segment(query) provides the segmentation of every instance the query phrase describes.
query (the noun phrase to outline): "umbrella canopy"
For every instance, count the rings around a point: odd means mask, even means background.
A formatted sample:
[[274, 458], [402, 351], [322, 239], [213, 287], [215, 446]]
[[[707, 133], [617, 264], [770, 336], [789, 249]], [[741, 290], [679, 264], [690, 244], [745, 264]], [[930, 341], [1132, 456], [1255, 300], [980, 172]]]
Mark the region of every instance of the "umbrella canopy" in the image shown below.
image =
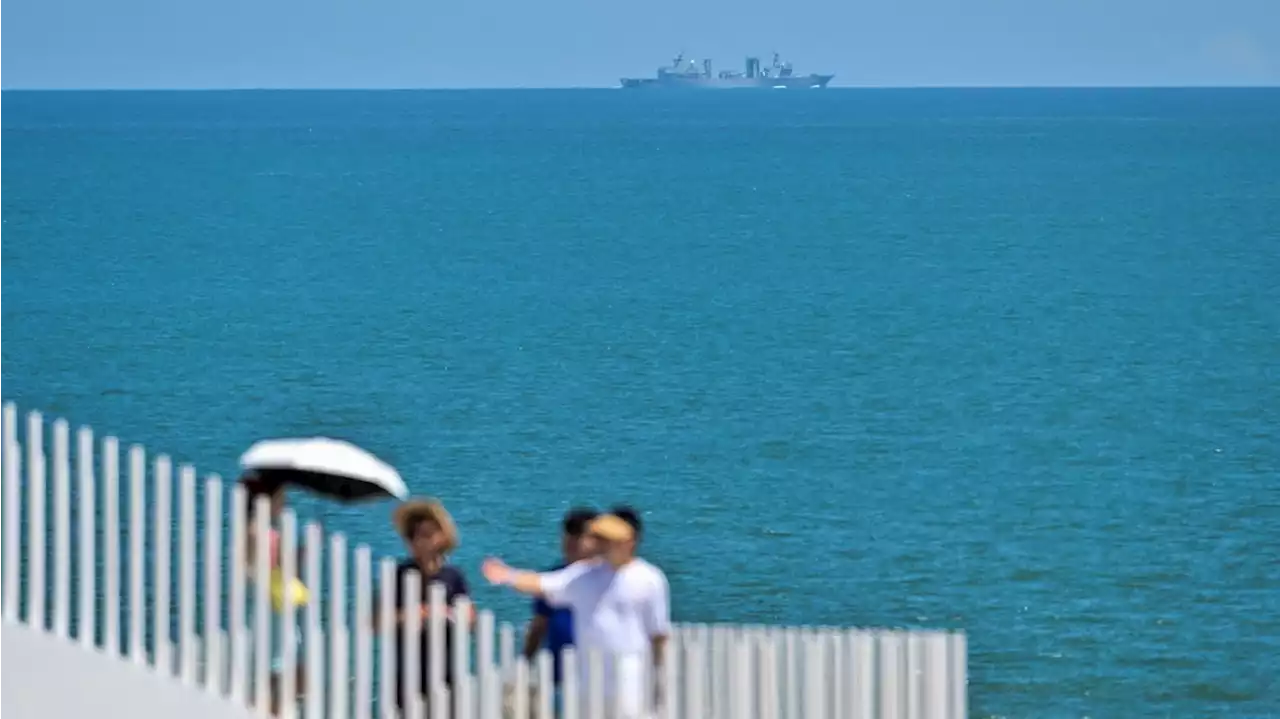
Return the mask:
[[240, 459], [241, 467], [254, 473], [263, 480], [296, 486], [343, 501], [350, 501], [388, 497], [403, 499], [408, 496], [408, 490], [399, 474], [395, 469], [372, 454], [346, 441], [318, 437], [302, 439], [277, 439], [260, 441], [251, 446]]

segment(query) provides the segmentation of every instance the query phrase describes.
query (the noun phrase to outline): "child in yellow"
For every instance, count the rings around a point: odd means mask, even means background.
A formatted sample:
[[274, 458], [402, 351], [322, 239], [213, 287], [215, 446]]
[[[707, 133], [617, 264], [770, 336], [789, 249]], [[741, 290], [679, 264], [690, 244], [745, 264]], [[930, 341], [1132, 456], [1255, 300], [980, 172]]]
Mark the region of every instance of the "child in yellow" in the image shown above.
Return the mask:
[[[280, 676], [284, 669], [282, 613], [286, 588], [280, 563], [280, 535], [277, 523], [284, 508], [285, 496], [283, 485], [264, 481], [250, 473], [240, 479], [247, 492], [246, 496], [249, 505], [246, 543], [247, 575], [251, 588], [255, 570], [257, 542], [253, 509], [257, 498], [265, 495], [270, 501], [270, 529], [266, 544], [268, 548], [271, 574], [269, 592], [272, 609], [270, 638], [271, 714], [279, 714], [280, 694]], [[305, 675], [302, 651], [302, 628], [296, 624], [301, 614], [295, 614], [295, 644], [298, 648], [297, 654], [295, 686], [299, 695], [303, 694], [305, 686]], [[309, 590], [296, 576], [288, 585], [297, 612], [301, 612], [309, 601]], [[251, 594], [248, 604], [249, 628], [254, 626], [253, 614], [256, 606]]]

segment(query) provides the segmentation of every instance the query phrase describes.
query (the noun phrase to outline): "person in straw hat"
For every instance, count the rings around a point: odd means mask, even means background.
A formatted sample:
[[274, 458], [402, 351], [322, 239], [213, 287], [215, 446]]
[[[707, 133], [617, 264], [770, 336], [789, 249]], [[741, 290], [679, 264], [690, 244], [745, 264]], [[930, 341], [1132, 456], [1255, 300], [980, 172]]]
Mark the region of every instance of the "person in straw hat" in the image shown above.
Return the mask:
[[[497, 558], [488, 558], [482, 566], [482, 573], [491, 584], [511, 587], [520, 593], [544, 597], [550, 605], [571, 608], [574, 618], [576, 647], [585, 660], [580, 663], [579, 691], [588, 688], [588, 658], [597, 652], [603, 660], [605, 697], [611, 716], [614, 706], [621, 709], [620, 719], [646, 716], [650, 698], [656, 703], [662, 701], [659, 691], [665, 642], [670, 631], [669, 586], [664, 572], [635, 554], [642, 527], [638, 514], [629, 507], [620, 507], [589, 522], [587, 533], [595, 542], [596, 557], [578, 561], [559, 571], [540, 573], [513, 569]], [[654, 689], [653, 695], [646, 692], [646, 685]]]
[[[452, 606], [457, 599], [469, 595], [468, 583], [462, 570], [447, 562], [447, 556], [459, 545], [459, 535], [451, 516], [437, 499], [409, 499], [397, 507], [393, 514], [393, 522], [409, 551], [409, 556], [398, 565], [395, 578], [395, 668], [397, 704], [403, 714], [409, 696], [421, 697], [428, 707], [429, 648], [429, 587], [436, 582], [444, 586], [450, 621], [446, 623], [444, 680], [447, 687], [452, 688], [454, 678], [452, 672], [453, 620]], [[422, 629], [417, 643], [420, 654], [418, 683], [411, 696], [406, 690], [401, 670], [405, 657], [404, 637], [400, 626], [408, 615], [415, 612], [422, 618]], [[421, 581], [419, 606], [405, 606], [405, 581], [412, 570], [418, 572]], [[474, 614], [462, 620], [470, 622]], [[375, 623], [379, 620], [375, 609]]]

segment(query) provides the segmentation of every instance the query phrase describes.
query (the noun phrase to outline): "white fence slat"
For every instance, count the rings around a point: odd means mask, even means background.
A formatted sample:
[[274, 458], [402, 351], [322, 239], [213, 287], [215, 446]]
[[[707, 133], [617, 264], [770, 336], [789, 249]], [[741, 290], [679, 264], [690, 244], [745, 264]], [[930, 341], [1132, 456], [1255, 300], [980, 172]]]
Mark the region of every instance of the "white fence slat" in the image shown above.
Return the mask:
[[512, 698], [512, 716], [521, 719], [526, 719], [529, 715], [529, 669], [527, 661], [522, 654], [516, 659], [514, 667]]
[[710, 626], [706, 628], [709, 633], [710, 642], [708, 647], [710, 660], [708, 677], [709, 683], [706, 693], [711, 709], [711, 716], [715, 719], [730, 719], [729, 714], [727, 683], [727, 673], [728, 661], [726, 643], [726, 628], [719, 626]]
[[438, 715], [446, 719], [450, 718], [450, 714], [448, 708], [451, 704], [451, 692], [447, 686], [442, 684], [437, 689], [435, 693], [431, 698], [432, 703], [436, 706], [443, 707], [442, 713]]
[[264, 495], [259, 495], [253, 500], [251, 523], [255, 539], [252, 560], [252, 597], [254, 623], [252, 629], [253, 637], [251, 665], [253, 669], [253, 705], [256, 715], [264, 719], [270, 715], [270, 693], [272, 612], [270, 604], [270, 575], [271, 569], [270, 540], [270, 499]]
[[742, 690], [753, 685], [750, 678], [751, 666], [750, 658], [751, 640], [742, 629], [738, 628], [730, 632], [727, 640], [728, 666], [726, 680], [727, 711], [731, 719], [748, 719], [751, 712], [752, 699], [751, 692]]
[[429, 607], [426, 619], [428, 635], [428, 698], [431, 716], [436, 717], [443, 716], [448, 708], [440, 703], [440, 695], [439, 690], [444, 688], [446, 662], [449, 658], [445, 656], [444, 631], [447, 619], [447, 613], [451, 608], [446, 603], [446, 591], [442, 583], [432, 581], [427, 588], [427, 603]]
[[230, 604], [228, 635], [230, 646], [229, 660], [230, 694], [233, 700], [242, 705], [249, 705], [249, 659], [253, 656], [249, 646], [253, 635], [246, 630], [247, 608], [247, 537], [249, 516], [247, 505], [247, 493], [242, 483], [236, 481], [231, 488], [231, 522], [228, 540], [230, 547], [230, 556], [227, 566], [228, 597]]
[[901, 719], [905, 713], [904, 693], [905, 689], [904, 675], [905, 651], [901, 633], [896, 631], [888, 631], [878, 634], [879, 661], [878, 684], [879, 692], [879, 719]]
[[107, 436], [101, 442], [102, 459], [103, 533], [104, 540], [103, 587], [104, 607], [103, 612], [104, 646], [111, 656], [121, 655], [121, 598], [120, 575], [121, 571], [120, 548], [120, 519], [119, 442], [115, 437]]
[[499, 672], [504, 681], [510, 681], [514, 674], [515, 649], [514, 630], [511, 624], [507, 622], [500, 622], [499, 627]]
[[223, 674], [223, 641], [221, 628], [222, 592], [222, 485], [220, 477], [213, 475], [204, 482], [204, 539], [203, 596], [204, 606], [203, 629], [203, 655], [204, 673], [203, 682], [208, 692], [221, 695], [228, 691]]
[[606, 709], [605, 682], [605, 663], [603, 654], [600, 650], [592, 648], [583, 653], [588, 664], [587, 673], [587, 710], [589, 718], [604, 717]]
[[950, 693], [950, 716], [954, 719], [966, 719], [968, 715], [967, 689], [968, 685], [967, 664], [967, 636], [961, 633], [953, 633], [949, 635], [950, 647], [949, 667], [950, 671], [949, 681]]
[[537, 680], [537, 700], [535, 709], [537, 719], [554, 719], [554, 696], [555, 692], [554, 679], [554, 663], [552, 653], [546, 649], [542, 649], [535, 654], [535, 664]]
[[801, 651], [798, 628], [783, 628], [784, 673], [783, 678], [784, 716], [789, 718], [801, 716], [803, 686], [800, 679], [800, 669]]
[[370, 548], [361, 544], [355, 551], [355, 611], [354, 615], [355, 631], [354, 694], [354, 719], [369, 719], [371, 715], [373, 694], [372, 673], [373, 666], [372, 657], [373, 642], [371, 590], [372, 586], [372, 562]]
[[325, 638], [322, 629], [322, 565], [324, 554], [323, 533], [318, 523], [311, 521], [306, 524], [305, 535], [305, 566], [304, 582], [310, 591], [310, 600], [306, 608], [305, 619], [306, 627], [304, 645], [306, 651], [305, 682], [305, 706], [307, 719], [321, 719], [325, 713], [327, 690], [327, 684], [325, 680]]
[[802, 682], [804, 686], [804, 716], [816, 719], [827, 719], [828, 716], [824, 700], [825, 688], [825, 654], [821, 635], [810, 629], [801, 636], [804, 658], [804, 676]]
[[286, 510], [281, 518], [279, 551], [280, 572], [285, 589], [282, 593], [282, 605], [275, 631], [279, 633], [282, 664], [277, 682], [279, 687], [278, 706], [278, 715], [286, 719], [293, 719], [297, 714], [297, 681], [298, 653], [297, 608], [293, 593], [289, 589], [298, 577], [297, 556], [297, 520], [292, 510]]
[[19, 619], [19, 568], [22, 563], [22, 494], [22, 447], [18, 443], [18, 408], [11, 402], [6, 402], [0, 409], [0, 467], [4, 480], [4, 554], [0, 556], [0, 562], [4, 562], [3, 569], [0, 573], [0, 616], [8, 623], [17, 623]]
[[169, 456], [160, 455], [154, 461], [154, 497], [153, 502], [154, 516], [153, 529], [154, 533], [152, 585], [153, 595], [153, 620], [154, 666], [166, 676], [173, 676], [173, 668], [169, 654], [171, 646], [170, 616], [171, 596], [171, 509], [172, 465]]
[[830, 664], [829, 668], [827, 698], [830, 716], [836, 719], [845, 719], [850, 713], [846, 703], [847, 694], [846, 688], [852, 683], [847, 662], [848, 655], [846, 648], [848, 636], [837, 628], [827, 628], [825, 631], [828, 644]]
[[[402, 696], [404, 701], [405, 717], [409, 719], [421, 719], [422, 709], [421, 663], [423, 659], [420, 642], [418, 638], [422, 628], [421, 615], [422, 597], [421, 576], [417, 569], [412, 569], [401, 574], [402, 618], [400, 629], [402, 634], [403, 650], [403, 660], [400, 667]], [[431, 689], [430, 684], [425, 689]]]
[[938, 632], [927, 632], [924, 638], [924, 676], [923, 680], [925, 697], [924, 716], [928, 719], [949, 719], [948, 710], [948, 638], [946, 633]]
[[52, 443], [53, 467], [52, 471], [54, 503], [53, 521], [54, 525], [54, 586], [53, 627], [55, 635], [61, 638], [69, 638], [71, 607], [70, 577], [71, 573], [71, 536], [69, 427], [65, 420], [57, 419], [52, 423], [53, 439]]
[[329, 549], [330, 571], [330, 586], [328, 594], [329, 623], [327, 628], [329, 641], [328, 665], [329, 679], [327, 683], [329, 712], [330, 717], [347, 717], [349, 710], [347, 704], [349, 672], [348, 653], [348, 640], [346, 612], [346, 568], [347, 558], [345, 537], [338, 532], [330, 536]]
[[196, 547], [196, 473], [192, 465], [182, 465], [179, 472], [179, 561], [178, 565], [179, 583], [179, 626], [178, 631], [180, 656], [179, 671], [182, 684], [189, 686], [195, 686], [199, 645], [195, 622], [197, 597], [196, 584], [196, 575], [199, 562]]
[[661, 663], [661, 673], [655, 678], [659, 683], [657, 688], [661, 706], [656, 707], [658, 719], [676, 719], [679, 715], [679, 689], [678, 674], [683, 657], [682, 642], [682, 634], [675, 627], [668, 635]]
[[685, 671], [682, 693], [685, 699], [684, 712], [684, 719], [696, 719], [708, 716], [704, 696], [707, 672], [705, 646], [703, 637], [690, 635], [685, 645]]
[[562, 685], [561, 689], [562, 713], [562, 719], [583, 719], [581, 702], [583, 687], [581, 683], [581, 673], [579, 653], [572, 645], [564, 648], [561, 655], [562, 667]]
[[484, 692], [480, 687], [480, 680], [478, 674], [470, 674], [465, 680], [468, 685], [468, 690], [471, 694], [473, 712], [471, 716], [465, 719], [482, 719], [482, 715], [479, 714], [479, 705], [477, 697], [481, 696]]
[[43, 453], [43, 420], [40, 412], [29, 412], [27, 419], [27, 431], [26, 438], [28, 481], [27, 485], [28, 513], [28, 559], [29, 575], [27, 583], [28, 610], [27, 623], [41, 631], [47, 630], [45, 618], [46, 580], [45, 574], [46, 544], [45, 513], [45, 465]]
[[394, 654], [395, 610], [394, 604], [396, 575], [396, 564], [389, 558], [384, 558], [379, 564], [380, 579], [378, 597], [378, 644], [380, 653], [379, 662], [379, 697], [380, 716], [385, 717], [396, 710], [395, 690], [396, 686]]
[[921, 693], [924, 689], [922, 684], [923, 662], [921, 638], [918, 633], [913, 632], [905, 636], [906, 660], [906, 714], [908, 719], [922, 719], [923, 705]]
[[97, 591], [96, 575], [99, 546], [96, 530], [98, 506], [94, 468], [94, 437], [89, 427], [80, 427], [77, 432], [76, 463], [79, 499], [78, 521], [79, 535], [77, 543], [79, 552], [78, 583], [78, 634], [81, 645], [93, 648], [97, 643], [97, 618], [96, 613]]
[[612, 697], [606, 691], [606, 702], [613, 716], [625, 717], [636, 714], [631, 705], [633, 698], [627, 695], [627, 665], [631, 658], [624, 653], [608, 653], [603, 655], [606, 687], [611, 685], [612, 691]]
[[[451, 663], [452, 675], [455, 679], [453, 690], [453, 717], [470, 719], [472, 715], [472, 699], [469, 682], [462, 680], [470, 674], [470, 652], [472, 620], [472, 603], [466, 596], [458, 597], [452, 609], [452, 616], [445, 619], [453, 625], [454, 638], [452, 645], [452, 656], [445, 658]], [[441, 599], [443, 603], [444, 589], [441, 585]]]
[[129, 455], [130, 493], [130, 510], [128, 519], [129, 535], [129, 655], [134, 662], [140, 664], [146, 664], [145, 641], [146, 622], [145, 607], [146, 548], [145, 475], [145, 449], [139, 445], [131, 445]]
[[502, 706], [501, 691], [496, 694], [492, 691], [492, 687], [497, 685], [499, 679], [494, 662], [494, 640], [495, 620], [491, 610], [482, 610], [477, 613], [475, 633], [477, 674], [477, 683], [479, 687], [479, 695], [478, 706], [480, 719], [489, 719], [500, 715]]
[[855, 719], [875, 719], [875, 682], [876, 653], [875, 638], [872, 633], [862, 630], [852, 630], [848, 644], [849, 660], [851, 667], [851, 684], [849, 698], [850, 718]]
[[758, 718], [763, 719], [779, 719], [779, 667], [780, 651], [779, 634], [773, 630], [764, 630], [760, 639], [760, 668], [758, 690]]

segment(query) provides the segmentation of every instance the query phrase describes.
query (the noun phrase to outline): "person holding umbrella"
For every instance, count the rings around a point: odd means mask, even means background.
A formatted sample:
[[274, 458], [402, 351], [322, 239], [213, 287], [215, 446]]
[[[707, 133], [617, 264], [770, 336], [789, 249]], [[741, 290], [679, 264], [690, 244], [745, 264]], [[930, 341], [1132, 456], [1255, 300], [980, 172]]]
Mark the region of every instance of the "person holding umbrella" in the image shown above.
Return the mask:
[[[240, 482], [246, 491], [246, 579], [251, 592], [256, 573], [257, 551], [267, 551], [271, 578], [270, 597], [272, 605], [271, 628], [269, 636], [270, 666], [270, 713], [278, 716], [280, 704], [280, 675], [284, 668], [282, 619], [284, 583], [281, 569], [279, 520], [285, 506], [285, 490], [284, 483], [249, 472], [241, 477]], [[266, 496], [269, 502], [269, 526], [267, 538], [257, 537], [256, 509], [257, 499]], [[309, 600], [309, 593], [303, 583], [296, 578], [288, 586], [293, 593], [294, 605], [301, 610]], [[295, 687], [299, 697], [305, 693], [305, 666], [301, 658], [302, 652], [298, 650], [295, 668]], [[255, 626], [256, 602], [250, 600], [247, 604], [249, 627]], [[303, 633], [299, 627], [294, 634], [296, 646], [300, 647]], [[292, 619], [296, 624], [299, 618], [296, 614]]]
[[[281, 569], [279, 519], [285, 508], [285, 487], [299, 487], [318, 495], [341, 502], [352, 502], [385, 498], [404, 499], [408, 494], [405, 484], [395, 469], [369, 452], [349, 442], [323, 437], [298, 439], [273, 439], [256, 442], [239, 458], [244, 474], [241, 481], [247, 491], [249, 506], [246, 545], [250, 583], [255, 575], [254, 562], [260, 547], [269, 552], [271, 575], [270, 596], [274, 612], [271, 635], [271, 713], [278, 713], [280, 698], [280, 673], [283, 669], [282, 623], [278, 616], [283, 610], [285, 591], [291, 592], [295, 607], [305, 606], [309, 600], [308, 588], [296, 577], [286, 584]], [[266, 538], [255, 537], [254, 507], [257, 498], [263, 496], [269, 499], [271, 527]], [[305, 673], [300, 651], [295, 684], [299, 694], [303, 693]], [[302, 567], [302, 546], [296, 567]], [[303, 631], [295, 632], [300, 647]]]
[[[437, 499], [412, 499], [400, 505], [393, 513], [393, 523], [406, 545], [409, 555], [397, 567], [394, 592], [395, 621], [395, 674], [397, 703], [402, 715], [410, 697], [429, 698], [428, 679], [431, 675], [429, 664], [429, 587], [437, 582], [444, 586], [448, 620], [445, 626], [445, 665], [442, 673], [446, 687], [452, 690], [454, 679], [451, 657], [454, 638], [453, 623], [460, 621], [471, 623], [474, 619], [474, 608], [468, 617], [456, 617], [453, 608], [456, 599], [469, 596], [468, 582], [461, 569], [448, 563], [447, 557], [459, 545], [459, 535], [451, 515]], [[406, 648], [401, 626], [409, 614], [417, 612], [423, 622], [416, 646], [420, 654], [417, 687], [405, 687], [402, 669]], [[416, 606], [407, 606], [404, 588], [409, 572], [417, 571], [420, 584], [420, 603]], [[375, 601], [373, 622], [378, 626], [380, 601]]]

